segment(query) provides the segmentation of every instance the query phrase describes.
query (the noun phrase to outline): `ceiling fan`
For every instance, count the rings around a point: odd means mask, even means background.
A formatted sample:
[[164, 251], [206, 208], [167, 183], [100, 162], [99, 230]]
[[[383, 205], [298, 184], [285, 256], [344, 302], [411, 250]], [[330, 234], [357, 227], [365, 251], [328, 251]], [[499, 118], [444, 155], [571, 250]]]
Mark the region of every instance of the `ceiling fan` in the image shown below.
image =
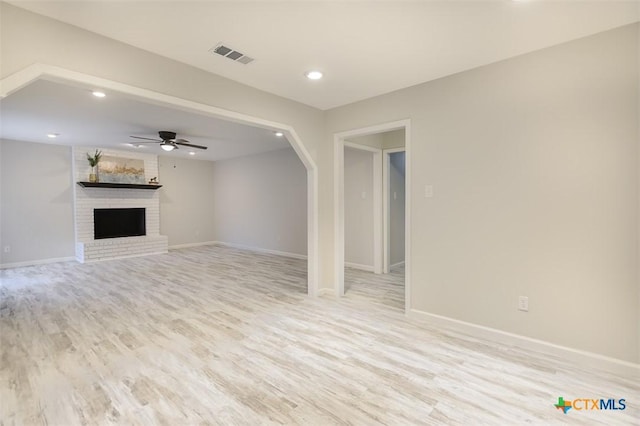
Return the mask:
[[[159, 131], [158, 133], [160, 140], [143, 137], [135, 136], [131, 135], [130, 138], [152, 141], [155, 143], [160, 143], [161, 148], [166, 151], [171, 151], [178, 148], [179, 145], [194, 148], [206, 150], [207, 148], [206, 146], [191, 144], [188, 140], [176, 138], [176, 133], [169, 131]], [[141, 142], [144, 143], [151, 143], [149, 142]]]

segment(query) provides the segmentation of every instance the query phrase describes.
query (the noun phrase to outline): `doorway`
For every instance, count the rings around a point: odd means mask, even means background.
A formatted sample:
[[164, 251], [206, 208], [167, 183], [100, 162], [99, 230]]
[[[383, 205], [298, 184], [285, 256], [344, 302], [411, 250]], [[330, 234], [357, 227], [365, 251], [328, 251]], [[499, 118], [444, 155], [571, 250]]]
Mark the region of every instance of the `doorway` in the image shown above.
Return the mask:
[[399, 268], [403, 268], [405, 263], [405, 219], [406, 215], [405, 208], [406, 189], [405, 185], [406, 177], [406, 155], [404, 147], [383, 150], [383, 234], [383, 272], [388, 273]]
[[382, 273], [382, 212], [380, 208], [382, 201], [382, 150], [355, 142], [345, 142], [344, 158], [345, 248], [345, 267], [371, 272], [378, 274]]
[[[346, 291], [351, 295], [354, 291], [353, 280], [360, 280], [355, 284], [362, 285], [371, 284], [370, 288], [358, 287], [371, 299], [378, 299], [376, 293], [386, 300], [392, 299], [393, 305], [403, 308], [407, 312], [410, 306], [410, 208], [410, 144], [409, 119], [340, 133], [334, 135], [334, 144], [335, 166], [334, 170], [335, 196], [334, 218], [335, 222], [335, 254], [334, 273], [336, 285], [336, 293], [339, 297], [344, 296]], [[371, 219], [363, 220], [363, 224], [374, 223], [368, 238], [372, 242], [373, 252], [368, 258], [372, 262], [365, 265], [347, 261], [347, 235], [352, 233], [344, 227], [353, 220], [345, 220], [346, 214], [353, 216], [353, 212], [346, 212], [346, 208], [354, 204], [356, 196], [372, 208]], [[373, 163], [368, 175], [373, 178], [372, 184], [368, 187], [371, 192], [371, 200], [367, 199], [368, 191], [346, 188], [345, 176], [351, 171], [345, 172], [345, 159], [349, 161], [349, 154], [345, 154], [346, 149], [370, 152], [369, 157]], [[402, 192], [399, 186], [395, 189], [395, 203], [391, 203], [394, 191], [384, 183], [388, 181], [391, 185], [391, 171], [403, 177]], [[385, 205], [383, 193], [386, 185], [389, 202]], [[388, 156], [389, 167], [385, 176], [383, 169]], [[393, 290], [383, 288], [387, 284], [396, 285]], [[386, 297], [392, 293], [397, 293], [401, 292], [398, 297]], [[394, 259], [403, 258], [391, 264], [392, 253]], [[402, 210], [395, 208], [404, 201]], [[398, 180], [396, 175], [393, 183], [400, 184]], [[404, 215], [398, 220], [397, 214]], [[391, 276], [395, 269], [396, 277]], [[345, 275], [349, 281], [345, 284]], [[374, 201], [377, 192], [379, 197]], [[402, 154], [392, 157], [396, 153]]]

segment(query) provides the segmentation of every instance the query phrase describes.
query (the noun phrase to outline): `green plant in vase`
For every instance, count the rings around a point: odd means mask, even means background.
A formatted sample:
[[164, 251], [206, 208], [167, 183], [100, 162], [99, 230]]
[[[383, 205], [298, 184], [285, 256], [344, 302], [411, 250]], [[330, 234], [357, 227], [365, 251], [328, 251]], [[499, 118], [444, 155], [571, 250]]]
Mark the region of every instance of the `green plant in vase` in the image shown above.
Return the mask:
[[96, 149], [94, 156], [86, 153], [89, 164], [92, 168], [92, 172], [89, 176], [89, 182], [99, 182], [98, 165], [102, 157], [102, 152]]

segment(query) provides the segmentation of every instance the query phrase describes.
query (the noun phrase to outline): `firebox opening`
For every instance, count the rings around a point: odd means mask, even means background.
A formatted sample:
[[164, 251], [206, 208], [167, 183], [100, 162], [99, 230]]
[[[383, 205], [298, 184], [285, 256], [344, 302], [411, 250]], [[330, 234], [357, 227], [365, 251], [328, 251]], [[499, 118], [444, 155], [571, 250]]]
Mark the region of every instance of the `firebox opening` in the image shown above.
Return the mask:
[[110, 208], [108, 209], [94, 209], [94, 239], [99, 239], [114, 238], [146, 235], [145, 208]]

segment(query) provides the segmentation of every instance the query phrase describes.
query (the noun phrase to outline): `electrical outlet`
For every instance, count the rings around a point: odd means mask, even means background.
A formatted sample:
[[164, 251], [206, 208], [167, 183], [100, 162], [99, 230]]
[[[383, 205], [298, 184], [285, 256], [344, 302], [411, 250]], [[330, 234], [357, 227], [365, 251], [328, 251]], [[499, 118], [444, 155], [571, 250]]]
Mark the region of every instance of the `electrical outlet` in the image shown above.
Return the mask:
[[9, 253], [11, 249], [10, 246], [5, 246], [3, 251], [5, 252], [3, 253]]
[[524, 296], [520, 296], [518, 302], [518, 310], [526, 312], [529, 310], [528, 297]]

